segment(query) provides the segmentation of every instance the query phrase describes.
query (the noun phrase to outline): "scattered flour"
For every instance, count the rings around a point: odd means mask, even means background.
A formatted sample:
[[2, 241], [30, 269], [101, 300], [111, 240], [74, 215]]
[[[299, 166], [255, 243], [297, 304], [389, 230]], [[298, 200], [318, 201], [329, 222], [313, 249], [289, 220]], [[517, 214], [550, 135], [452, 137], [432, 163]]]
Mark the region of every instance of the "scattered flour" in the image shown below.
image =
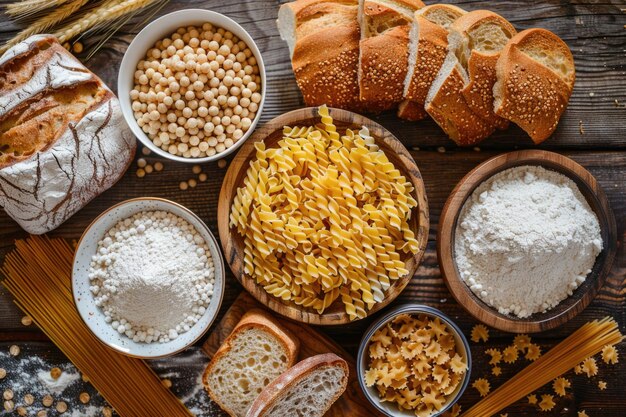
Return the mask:
[[509, 169], [495, 175], [483, 183], [475, 190], [462, 208], [455, 234], [455, 251], [457, 267], [463, 280], [477, 296], [503, 314], [513, 314], [521, 318], [550, 309], [569, 296], [585, 280], [603, 246], [598, 219], [574, 182], [562, 174], [536, 166], [522, 166]]
[[42, 370], [37, 373], [37, 377], [39, 381], [46, 390], [51, 394], [59, 395], [69, 386], [81, 378], [78, 372], [62, 372], [59, 378], [57, 379], [52, 378], [49, 370]]

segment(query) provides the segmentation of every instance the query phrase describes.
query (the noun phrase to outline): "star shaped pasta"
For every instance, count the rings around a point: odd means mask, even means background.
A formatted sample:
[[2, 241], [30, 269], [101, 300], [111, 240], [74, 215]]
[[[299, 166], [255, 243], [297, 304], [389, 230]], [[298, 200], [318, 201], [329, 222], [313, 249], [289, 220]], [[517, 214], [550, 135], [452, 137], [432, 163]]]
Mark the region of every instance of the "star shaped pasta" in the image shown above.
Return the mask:
[[431, 320], [428, 326], [433, 332], [436, 336], [438, 338], [442, 337], [443, 336], [448, 335], [448, 332], [445, 324], [440, 321], [438, 317], [433, 320]]
[[430, 405], [439, 411], [442, 407], [444, 402], [445, 402], [445, 398], [441, 394], [434, 390], [430, 391], [426, 391], [423, 396], [422, 401], [425, 405]]
[[487, 327], [482, 324], [477, 324], [472, 328], [471, 335], [471, 340], [476, 343], [479, 343], [481, 340], [486, 343], [489, 338], [489, 331]]
[[498, 366], [494, 366], [492, 369], [492, 374], [495, 376], [497, 376], [501, 375], [501, 368]]
[[534, 394], [532, 394], [527, 396], [528, 403], [532, 405], [536, 405], [538, 401], [536, 395]]
[[485, 397], [490, 391], [490, 385], [488, 381], [487, 380], [483, 378], [479, 378], [473, 382], [472, 387], [476, 389], [479, 393], [481, 397]]
[[436, 358], [441, 352], [441, 347], [438, 342], [434, 341], [436, 340], [431, 340], [431, 342], [426, 348], [424, 352], [428, 358]]
[[570, 381], [562, 377], [559, 377], [553, 381], [553, 388], [555, 393], [561, 397], [566, 395], [566, 388], [571, 388], [571, 384]]
[[513, 342], [516, 347], [520, 350], [523, 350], [527, 348], [531, 343], [531, 339], [528, 335], [524, 334], [520, 334], [515, 337]]
[[589, 417], [587, 413], [586, 414], [585, 410], [580, 410], [582, 411], [578, 411], [577, 416], [580, 417]]
[[457, 404], [454, 404], [450, 409], [442, 414], [441, 417], [457, 417], [460, 415], [461, 411], [461, 406]]
[[515, 362], [518, 358], [518, 351], [515, 345], [512, 345], [505, 348], [502, 356], [505, 363], [510, 364]]
[[590, 357], [590, 358], [585, 359], [581, 365], [581, 369], [583, 373], [584, 373], [589, 377], [595, 376], [597, 374], [598, 370], [596, 361], [594, 358]]
[[553, 400], [554, 396], [546, 394], [541, 396], [541, 400], [538, 405], [541, 411], [549, 411], [553, 409], [556, 404]]
[[601, 390], [605, 390], [607, 387], [607, 383], [604, 381], [598, 381], [598, 388]]
[[614, 364], [618, 363], [618, 352], [615, 346], [611, 345], [607, 345], [603, 347], [601, 357], [602, 355], [602, 359], [605, 363], [614, 365]]
[[577, 365], [573, 368], [575, 374], [579, 375], [583, 373], [582, 366], [581, 364]]
[[490, 365], [496, 365], [500, 363], [502, 358], [502, 354], [500, 350], [492, 348], [488, 349], [484, 352], [488, 355], [491, 356], [491, 360], [489, 362]]
[[528, 345], [525, 357], [527, 360], [534, 361], [538, 359], [541, 355], [541, 347], [538, 345], [532, 343]]
[[370, 357], [375, 358], [381, 358], [383, 357], [385, 353], [385, 349], [380, 342], [376, 342], [371, 344], [370, 343], [369, 350]]
[[456, 374], [463, 374], [466, 372], [467, 368], [467, 364], [463, 359], [458, 353], [454, 353], [456, 354], [451, 358], [450, 363], [450, 369]]

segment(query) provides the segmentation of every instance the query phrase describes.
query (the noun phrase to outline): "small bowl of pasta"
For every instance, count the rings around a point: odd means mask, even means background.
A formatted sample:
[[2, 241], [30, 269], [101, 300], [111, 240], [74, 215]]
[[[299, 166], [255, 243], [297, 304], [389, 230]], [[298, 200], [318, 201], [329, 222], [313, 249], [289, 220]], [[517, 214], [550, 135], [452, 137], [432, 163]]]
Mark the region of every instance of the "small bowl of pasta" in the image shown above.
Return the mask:
[[276, 312], [297, 321], [322, 325], [337, 325], [364, 318], [387, 305], [400, 294], [413, 276], [425, 250], [429, 229], [428, 206], [421, 174], [410, 153], [391, 132], [369, 119], [348, 111], [321, 106], [301, 109], [283, 114], [257, 129], [231, 163], [224, 180], [218, 204], [218, 229], [225, 256], [236, 278], [260, 302]]
[[359, 383], [367, 398], [375, 408], [387, 416], [394, 417], [417, 416], [421, 417], [440, 416], [447, 411], [455, 412], [458, 408], [457, 401], [461, 396], [469, 383], [471, 370], [471, 354], [468, 342], [462, 332], [454, 322], [439, 310], [425, 305], [410, 304], [398, 306], [373, 323], [365, 334], [360, 344], [357, 359], [357, 370]]

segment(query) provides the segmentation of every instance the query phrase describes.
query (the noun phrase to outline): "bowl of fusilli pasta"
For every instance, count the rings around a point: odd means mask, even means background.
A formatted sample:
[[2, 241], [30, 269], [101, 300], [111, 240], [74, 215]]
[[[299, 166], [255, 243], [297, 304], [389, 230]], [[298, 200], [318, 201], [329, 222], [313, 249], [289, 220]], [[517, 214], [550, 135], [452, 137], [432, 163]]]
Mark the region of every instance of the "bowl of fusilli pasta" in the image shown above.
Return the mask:
[[382, 126], [356, 113], [321, 106], [296, 110], [277, 117], [257, 130], [232, 161], [223, 183], [218, 204], [218, 224], [221, 243], [227, 260], [235, 276], [255, 298], [273, 310], [295, 320], [316, 324], [340, 324], [364, 318], [387, 305], [403, 290], [414, 274], [425, 250], [429, 227], [428, 205], [420, 172], [411, 155], [398, 139]]

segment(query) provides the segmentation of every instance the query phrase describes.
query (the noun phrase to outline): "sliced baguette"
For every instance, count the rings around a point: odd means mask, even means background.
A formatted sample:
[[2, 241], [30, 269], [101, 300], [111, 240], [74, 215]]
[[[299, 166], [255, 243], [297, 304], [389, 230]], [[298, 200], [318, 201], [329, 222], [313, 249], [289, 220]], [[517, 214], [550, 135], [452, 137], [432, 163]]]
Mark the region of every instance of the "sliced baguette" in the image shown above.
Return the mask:
[[281, 37], [288, 43], [292, 60], [292, 65], [298, 85], [307, 106], [316, 106], [324, 104], [333, 107], [359, 111], [363, 109], [359, 97], [358, 76], [357, 72], [358, 64], [360, 31], [357, 19], [358, 0], [299, 0], [294, 2], [284, 4], [280, 7], [277, 24]]
[[346, 361], [332, 353], [327, 353], [305, 359], [284, 373], [267, 386], [251, 406], [246, 417], [288, 417], [293, 416], [322, 417], [346, 389], [349, 371]]
[[403, 94], [404, 100], [399, 107], [398, 117], [408, 120], [419, 120], [427, 116], [427, 112], [423, 109], [427, 94], [445, 59], [448, 42], [448, 29], [450, 25], [467, 12], [455, 6], [444, 4], [433, 4], [425, 7], [415, 12], [409, 36], [408, 70], [403, 85]]
[[252, 403], [266, 386], [296, 362], [299, 349], [299, 340], [287, 330], [283, 328], [268, 314], [261, 310], [253, 309], [245, 314], [211, 360], [203, 375], [203, 383], [210, 397], [226, 412], [233, 417], [244, 417]]
[[457, 19], [449, 28], [447, 56], [427, 96], [425, 109], [452, 139], [462, 146], [475, 144], [489, 136], [497, 128], [505, 128], [508, 122], [493, 113], [493, 86], [496, 80], [495, 67], [500, 51], [515, 33], [513, 26], [502, 17], [490, 11], [478, 10], [466, 14]]
[[533, 141], [538, 144], [550, 137], [556, 128], [560, 118], [567, 105], [573, 89], [575, 80], [575, 70], [573, 57], [567, 45], [556, 35], [546, 29], [528, 29], [514, 36], [502, 52], [496, 66], [497, 81], [493, 88], [495, 113], [514, 122], [529, 134]]
[[360, 99], [368, 104], [368, 108], [376, 110], [382, 110], [394, 107], [402, 100], [403, 84], [407, 71], [408, 47], [408, 39], [410, 27], [414, 12], [424, 6], [421, 0], [360, 0], [358, 20], [361, 30], [360, 49], [358, 75]]

